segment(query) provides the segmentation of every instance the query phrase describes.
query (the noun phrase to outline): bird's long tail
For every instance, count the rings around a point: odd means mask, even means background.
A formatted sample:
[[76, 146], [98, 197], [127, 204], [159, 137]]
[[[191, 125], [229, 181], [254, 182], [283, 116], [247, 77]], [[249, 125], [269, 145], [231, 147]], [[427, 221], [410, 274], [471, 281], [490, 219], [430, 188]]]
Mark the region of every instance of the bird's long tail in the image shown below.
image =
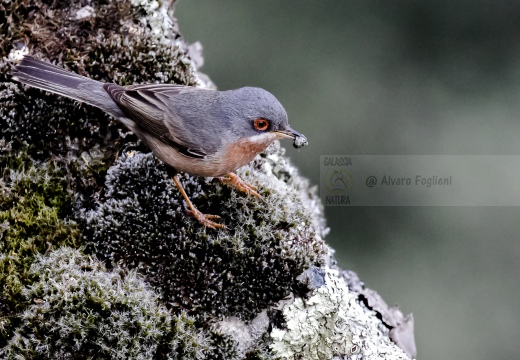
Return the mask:
[[24, 56], [21, 62], [14, 69], [12, 73], [13, 79], [25, 84], [47, 91], [51, 92], [99, 107], [117, 118], [124, 116], [123, 112], [104, 89], [104, 83], [73, 73], [56, 66], [43, 61], [38, 60], [30, 56]]

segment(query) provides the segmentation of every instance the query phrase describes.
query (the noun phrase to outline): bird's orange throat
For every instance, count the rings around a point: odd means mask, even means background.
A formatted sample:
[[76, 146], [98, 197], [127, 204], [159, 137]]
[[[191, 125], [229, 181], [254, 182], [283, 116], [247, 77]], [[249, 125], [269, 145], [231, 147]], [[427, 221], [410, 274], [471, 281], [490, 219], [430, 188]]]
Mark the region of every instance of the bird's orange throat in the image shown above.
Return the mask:
[[278, 138], [277, 134], [273, 133], [265, 133], [246, 138], [241, 138], [236, 142], [228, 146], [224, 157], [229, 164], [233, 164], [234, 169], [229, 172], [247, 164], [253, 160], [255, 156], [266, 149], [272, 142]]

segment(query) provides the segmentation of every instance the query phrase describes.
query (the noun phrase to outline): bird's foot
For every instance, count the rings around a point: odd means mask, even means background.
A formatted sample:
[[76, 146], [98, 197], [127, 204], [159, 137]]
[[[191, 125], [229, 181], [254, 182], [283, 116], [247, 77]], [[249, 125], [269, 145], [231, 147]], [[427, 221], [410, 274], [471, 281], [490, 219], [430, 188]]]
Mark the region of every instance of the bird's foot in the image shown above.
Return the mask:
[[232, 173], [229, 173], [224, 176], [219, 178], [219, 180], [223, 183], [234, 186], [234, 187], [248, 195], [253, 195], [261, 199], [261, 195], [257, 192], [257, 188], [254, 186], [247, 183], [240, 179], [236, 174]]
[[212, 229], [221, 228], [221, 229], [225, 229], [226, 228], [224, 224], [222, 224], [215, 222], [209, 219], [220, 219], [220, 216], [216, 215], [206, 214], [204, 214], [194, 207], [192, 209], [187, 211], [188, 214], [192, 216], [196, 219], [203, 225]]
[[181, 184], [178, 177], [178, 174], [175, 174], [172, 178], [185, 200], [189, 208], [187, 213], [192, 216], [200, 222], [203, 226], [216, 230], [217, 228], [226, 229], [225, 225], [215, 222], [209, 219], [220, 219], [220, 216], [216, 215], [204, 214], [197, 209], [192, 203]]

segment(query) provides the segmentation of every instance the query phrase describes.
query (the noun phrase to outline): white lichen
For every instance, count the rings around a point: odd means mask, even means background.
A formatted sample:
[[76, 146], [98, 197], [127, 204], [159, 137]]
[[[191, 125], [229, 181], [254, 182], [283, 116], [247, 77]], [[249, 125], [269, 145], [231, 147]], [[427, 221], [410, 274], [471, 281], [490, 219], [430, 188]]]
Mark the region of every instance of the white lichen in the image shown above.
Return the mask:
[[24, 45], [20, 48], [11, 50], [8, 56], [8, 61], [12, 62], [16, 62], [20, 61], [23, 57], [24, 56], [29, 54], [29, 50], [27, 46]]
[[157, 39], [162, 43], [171, 43], [172, 37], [171, 39], [173, 25], [173, 21], [169, 16], [167, 12], [168, 3], [161, 2], [154, 0], [131, 0], [132, 6], [140, 7], [146, 12], [146, 16], [140, 20], [144, 25], [149, 27]]
[[338, 271], [325, 268], [325, 285], [313, 291], [309, 299], [298, 298], [291, 304], [283, 307], [283, 314], [286, 321], [286, 329], [274, 328], [271, 333], [273, 341], [271, 348], [276, 355], [283, 359], [329, 360], [336, 356], [347, 356], [351, 359], [362, 359], [367, 360], [384, 359], [389, 360], [408, 359], [407, 355], [386, 336], [379, 329], [382, 324], [373, 311], [366, 309], [358, 302], [357, 297], [350, 293], [343, 279], [339, 277]]
[[237, 350], [242, 353], [253, 348], [262, 336], [267, 331], [269, 324], [269, 320], [266, 309], [257, 315], [254, 319], [247, 323], [235, 316], [227, 317], [215, 324], [215, 328], [219, 333], [227, 335], [235, 341], [236, 343]]
[[95, 11], [94, 8], [88, 5], [87, 5], [78, 10], [76, 13], [75, 19], [78, 20], [80, 20], [92, 17], [95, 15]]
[[190, 68], [198, 87], [205, 88], [216, 88], [212, 81], [206, 75], [199, 72], [198, 69], [203, 64], [201, 52], [203, 47], [199, 44], [193, 44], [190, 46], [181, 38], [177, 36], [176, 21], [169, 12], [169, 8], [175, 3], [170, 0], [131, 0], [131, 4], [136, 7], [143, 9], [146, 15], [140, 19], [142, 26], [149, 28], [158, 43], [182, 49], [182, 53], [179, 56], [179, 61]]

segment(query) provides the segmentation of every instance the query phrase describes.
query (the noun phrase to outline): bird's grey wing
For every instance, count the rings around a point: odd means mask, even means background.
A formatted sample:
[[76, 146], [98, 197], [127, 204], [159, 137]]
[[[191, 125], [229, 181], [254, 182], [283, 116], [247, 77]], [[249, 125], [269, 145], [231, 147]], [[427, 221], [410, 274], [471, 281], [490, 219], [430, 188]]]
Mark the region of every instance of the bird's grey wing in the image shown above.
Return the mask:
[[[168, 93], [168, 96], [174, 96], [187, 91], [192, 91], [197, 88], [177, 85], [165, 84], [135, 85], [124, 87], [113, 84], [105, 84], [104, 88], [111, 97], [131, 119], [135, 121], [142, 129], [151, 134], [165, 143], [176, 148], [182, 153], [187, 156], [197, 158], [202, 158], [212, 153], [207, 149], [203, 149], [194, 137], [185, 131], [183, 124], [183, 120], [177, 115], [172, 113], [164, 102], [160, 98], [162, 93]], [[172, 132], [171, 123], [178, 124]]]

